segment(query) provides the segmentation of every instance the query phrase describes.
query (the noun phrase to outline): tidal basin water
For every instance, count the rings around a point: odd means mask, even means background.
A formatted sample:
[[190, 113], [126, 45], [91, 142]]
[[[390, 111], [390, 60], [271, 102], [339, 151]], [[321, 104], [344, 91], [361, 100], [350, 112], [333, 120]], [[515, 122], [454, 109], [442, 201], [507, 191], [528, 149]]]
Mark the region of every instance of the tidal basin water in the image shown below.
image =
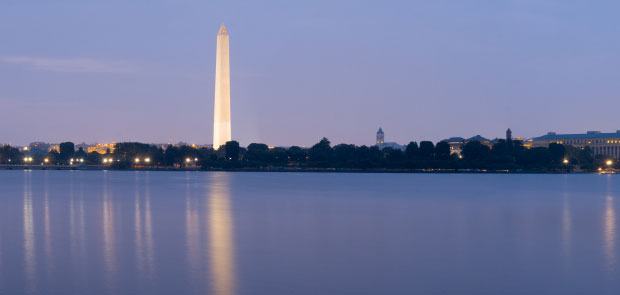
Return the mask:
[[271, 173], [90, 171], [0, 171], [0, 294], [390, 294], [620, 294], [619, 212], [620, 208], [620, 175], [537, 175]]

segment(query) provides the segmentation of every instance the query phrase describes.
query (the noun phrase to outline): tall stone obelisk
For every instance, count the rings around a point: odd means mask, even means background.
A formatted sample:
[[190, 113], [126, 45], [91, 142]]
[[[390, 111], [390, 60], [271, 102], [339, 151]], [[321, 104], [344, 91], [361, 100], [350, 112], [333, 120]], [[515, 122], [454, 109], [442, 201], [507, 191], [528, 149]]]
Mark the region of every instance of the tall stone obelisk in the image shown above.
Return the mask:
[[231, 141], [231, 124], [230, 101], [230, 77], [229, 54], [229, 35], [223, 23], [218, 33], [217, 38], [216, 68], [215, 83], [214, 117], [213, 144], [213, 148], [217, 149], [221, 146], [226, 144], [226, 142]]

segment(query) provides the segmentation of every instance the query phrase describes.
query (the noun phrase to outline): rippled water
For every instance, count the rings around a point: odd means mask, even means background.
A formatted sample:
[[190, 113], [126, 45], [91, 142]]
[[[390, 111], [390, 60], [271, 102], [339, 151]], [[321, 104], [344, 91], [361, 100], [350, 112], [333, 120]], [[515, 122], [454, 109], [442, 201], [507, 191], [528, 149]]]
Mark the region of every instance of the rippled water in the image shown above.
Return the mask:
[[620, 200], [620, 177], [615, 175], [519, 175], [276, 173], [142, 172], [91, 171], [0, 171], [0, 293], [9, 294], [618, 294], [620, 289], [618, 225]]

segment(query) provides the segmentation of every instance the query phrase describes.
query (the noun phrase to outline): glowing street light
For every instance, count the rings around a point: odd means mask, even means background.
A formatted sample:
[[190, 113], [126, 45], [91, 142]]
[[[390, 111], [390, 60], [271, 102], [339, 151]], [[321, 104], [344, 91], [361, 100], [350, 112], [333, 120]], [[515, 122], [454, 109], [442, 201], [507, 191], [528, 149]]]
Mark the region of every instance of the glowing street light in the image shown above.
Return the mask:
[[564, 164], [568, 164], [569, 162], [569, 160], [568, 159], [564, 159], [563, 162]]
[[81, 157], [80, 162], [83, 163], [84, 161], [83, 157], [82, 159]]
[[150, 161], [150, 158], [146, 158], [143, 160], [147, 163], [151, 162]]
[[49, 159], [47, 158], [45, 158], [44, 161], [44, 163], [49, 163]]
[[607, 160], [606, 163], [607, 166], [611, 166], [613, 163], [613, 161], [611, 160]]
[[108, 161], [108, 159], [104, 158], [103, 161], [103, 163], [107, 163]]
[[140, 159], [139, 158], [135, 158], [135, 163], [139, 163], [140, 161]]
[[194, 158], [194, 161], [198, 161], [198, 158]]
[[192, 161], [191, 160], [190, 158], [186, 158], [186, 162], [188, 163]]

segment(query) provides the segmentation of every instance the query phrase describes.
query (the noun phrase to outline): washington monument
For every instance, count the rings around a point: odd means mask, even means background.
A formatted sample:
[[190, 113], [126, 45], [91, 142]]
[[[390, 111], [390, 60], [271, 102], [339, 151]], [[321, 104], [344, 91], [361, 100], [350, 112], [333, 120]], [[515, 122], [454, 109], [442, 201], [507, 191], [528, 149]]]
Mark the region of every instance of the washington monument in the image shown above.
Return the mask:
[[230, 78], [229, 55], [229, 35], [223, 23], [219, 30], [217, 37], [216, 69], [215, 82], [214, 118], [213, 133], [213, 148], [217, 149], [221, 146], [226, 144], [226, 142], [231, 141], [231, 123], [230, 100]]

